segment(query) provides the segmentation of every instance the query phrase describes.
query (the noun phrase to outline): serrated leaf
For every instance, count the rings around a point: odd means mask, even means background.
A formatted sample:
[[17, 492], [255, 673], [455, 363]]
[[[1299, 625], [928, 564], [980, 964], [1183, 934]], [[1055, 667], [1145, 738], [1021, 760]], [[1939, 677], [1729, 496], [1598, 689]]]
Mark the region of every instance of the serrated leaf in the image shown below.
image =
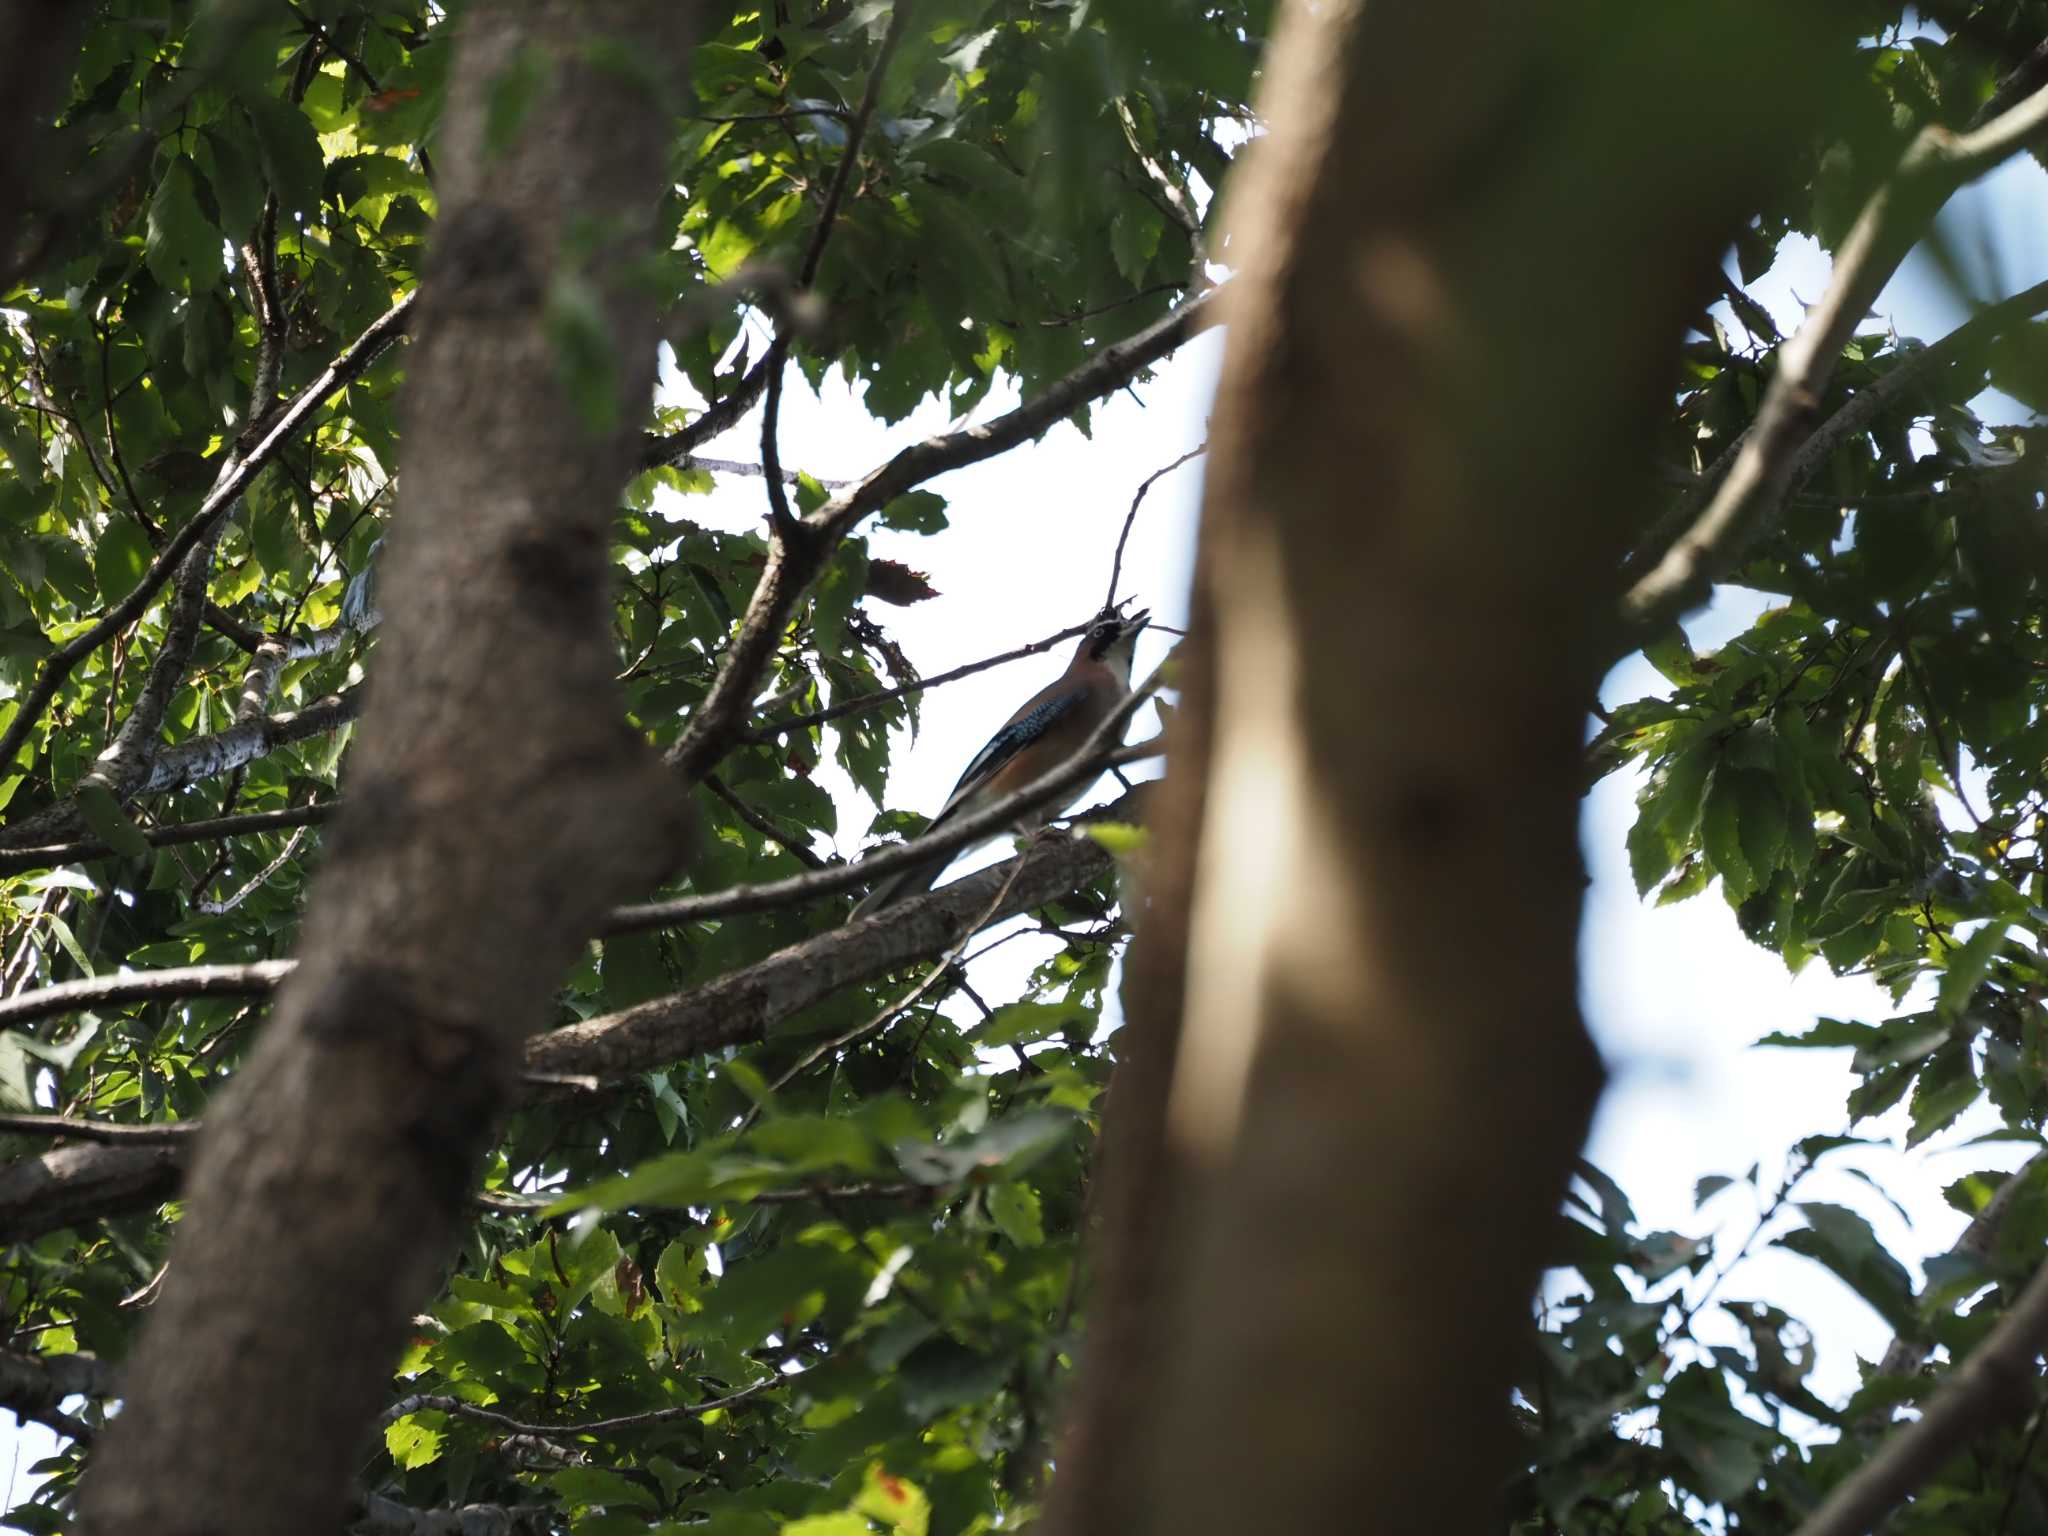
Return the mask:
[[400, 1468], [410, 1471], [431, 1464], [440, 1459], [443, 1450], [444, 1436], [441, 1426], [446, 1416], [438, 1412], [404, 1415], [385, 1427], [384, 1440], [387, 1451]]
[[1905, 1330], [1914, 1325], [1912, 1282], [1902, 1265], [1881, 1246], [1865, 1218], [1845, 1207], [1825, 1202], [1807, 1202], [1797, 1205], [1810, 1227], [1779, 1238], [1779, 1245], [1816, 1260], [1832, 1272], [1881, 1314], [1894, 1329]]
[[145, 259], [152, 273], [165, 288], [178, 293], [200, 293], [217, 285], [224, 274], [224, 236], [202, 209], [197, 196], [197, 178], [190, 159], [180, 156], [170, 163], [151, 201], [146, 220]]
[[1754, 892], [1759, 883], [1743, 851], [1741, 836], [1741, 772], [1724, 760], [1717, 763], [1709, 781], [1701, 816], [1701, 841], [1707, 857], [1722, 878], [1725, 893], [1731, 905], [1737, 904]]

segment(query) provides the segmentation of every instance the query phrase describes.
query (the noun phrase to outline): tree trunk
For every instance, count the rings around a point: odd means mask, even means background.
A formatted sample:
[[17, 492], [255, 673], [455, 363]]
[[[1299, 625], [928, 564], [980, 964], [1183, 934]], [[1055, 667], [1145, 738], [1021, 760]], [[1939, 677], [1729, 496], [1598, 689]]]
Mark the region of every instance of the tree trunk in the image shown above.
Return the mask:
[[[1430, 0], [1298, 0], [1288, 7], [1265, 76], [1270, 125], [1232, 190], [1228, 351], [1212, 428], [1186, 713], [1157, 830], [1163, 864], [1127, 986], [1131, 1036], [1113, 1100], [1104, 1272], [1049, 1525], [1060, 1533], [1498, 1530], [1512, 1371], [1549, 1232], [1603, 1075], [1576, 1011], [1581, 746], [1623, 538], [1645, 489], [1651, 425], [1676, 370], [1678, 341], [1770, 160], [1817, 102], [1808, 81], [1819, 39], [1747, 5], [1702, 14], [1614, 4], [1441, 6]], [[1734, 56], [1765, 72], [1731, 93], [1708, 78]], [[1772, 59], [1735, 46], [1743, 25], [1772, 27]]]
[[[442, 206], [411, 363], [399, 525], [389, 551], [374, 686], [325, 870], [310, 903], [300, 967], [284, 988], [255, 1055], [209, 1119], [167, 1285], [126, 1375], [127, 1395], [80, 1496], [85, 1529], [167, 1536], [335, 1529], [409, 1316], [432, 1290], [480, 1157], [515, 1080], [521, 1040], [544, 1021], [548, 996], [608, 905], [645, 888], [677, 860], [683, 841], [683, 800], [626, 727], [607, 638], [609, 525], [653, 388], [655, 297], [645, 279], [670, 123], [686, 73], [688, 8], [668, 0], [538, 0], [469, 10], [441, 145]], [[581, 383], [567, 365], [594, 346], [609, 359]], [[586, 331], [562, 346], [566, 317]]]

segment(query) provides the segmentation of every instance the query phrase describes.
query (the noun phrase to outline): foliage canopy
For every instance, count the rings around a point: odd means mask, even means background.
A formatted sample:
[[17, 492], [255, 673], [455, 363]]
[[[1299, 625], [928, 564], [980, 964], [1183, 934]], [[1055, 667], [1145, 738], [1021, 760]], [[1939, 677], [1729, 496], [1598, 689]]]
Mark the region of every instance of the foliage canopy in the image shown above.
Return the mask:
[[[0, 274], [0, 813], [0, 974], [10, 995], [118, 970], [269, 962], [293, 953], [319, 808], [335, 796], [378, 618], [373, 566], [397, 466], [404, 345], [358, 346], [414, 289], [436, 215], [432, 156], [458, 6], [106, 2], [85, 27], [34, 218]], [[469, 1237], [398, 1367], [363, 1489], [404, 1506], [522, 1506], [579, 1535], [706, 1527], [725, 1533], [955, 1532], [1021, 1523], [1036, 1506], [1074, 1331], [1090, 1154], [1115, 1045], [1098, 1029], [1122, 929], [1112, 876], [1041, 909], [1065, 942], [1020, 995], [970, 1015], [893, 966], [702, 1050], [585, 1091], [542, 1084], [504, 1129]], [[1908, 1105], [1915, 1145], [1988, 1099], [2012, 1138], [2038, 1142], [2048, 1101], [2042, 1034], [2048, 530], [2032, 426], [1986, 428], [1975, 405], [1988, 385], [2040, 410], [2048, 295], [2031, 290], [1939, 348], [1871, 327], [1842, 354], [1815, 418], [1883, 400], [1827, 443], [1734, 578], [1779, 600], [1746, 635], [1704, 656], [1673, 626], [1644, 647], [1671, 688], [1604, 717], [1591, 767], [1644, 772], [1629, 858], [1645, 897], [1688, 900], [1717, 885], [1747, 936], [1786, 960], [1876, 976], [1898, 1007], [1882, 1021], [1822, 1021], [1791, 1045], [1855, 1048], [1854, 1120]], [[790, 354], [814, 384], [837, 368], [884, 423], [935, 397], [966, 413], [1006, 378], [1032, 397], [1164, 316], [1230, 255], [1206, 215], [1245, 134], [1270, 7], [1259, 0], [926, 0], [889, 53], [887, 4], [795, 1], [723, 11], [695, 48], [697, 114], [676, 124], [656, 286], [670, 302], [666, 344], [703, 406], [661, 408], [615, 530], [617, 652], [634, 726], [667, 747], [698, 706], [763, 566], [765, 539], [693, 523], [695, 427], [753, 400], [761, 316], [782, 320], [871, 79], [879, 92]], [[1638, 1231], [1620, 1186], [1591, 1169], [1552, 1258], [1578, 1279], [1546, 1308], [1518, 1409], [1528, 1457], [1510, 1492], [1516, 1529], [1630, 1533], [1789, 1528], [1996, 1322], [2048, 1242], [2048, 1164], [1958, 1179], [1949, 1198], [1974, 1216], [2005, 1192], [1985, 1241], [1931, 1264], [1920, 1292], [1856, 1211], [1773, 1193], [1763, 1234], [1831, 1269], [1913, 1346], [1847, 1405], [1815, 1397], [1802, 1325], [1770, 1304], [1696, 1301], [1725, 1255], [1706, 1242]], [[1921, 129], [1966, 127], [2042, 34], [2048, 6], [1995, 0], [1933, 8], [1939, 28], [1869, 3], [1848, 90], [1734, 250], [1745, 283], [1797, 232], [1833, 249]], [[59, 1013], [0, 1032], [0, 1108], [162, 1128], [201, 1117], [262, 1023], [261, 987]], [[9, 1351], [122, 1357], [177, 1215], [160, 1181], [106, 1207], [0, 1209]], [[695, 796], [706, 831], [689, 894], [801, 874], [836, 811], [810, 775], [828, 755], [880, 804], [916, 692], [735, 748]], [[592, 946], [558, 998], [563, 1025], [700, 989], [835, 928], [836, 899], [611, 936]], [[835, 707], [912, 679], [867, 599], [918, 595], [853, 537], [789, 619], [766, 688], [783, 715]], [[1724, 318], [1701, 314], [1660, 430], [1676, 498], [1694, 497], [1754, 418], [1785, 339], [1732, 279]], [[1895, 1530], [2048, 1528], [2036, 1405], [1944, 1471]], [[341, 358], [346, 371], [207, 533], [220, 466]], [[596, 401], [610, 362], [572, 272], [546, 298], [571, 392]], [[8, 1517], [27, 1531], [57, 1530], [102, 1408], [88, 1399], [38, 1493]], [[545, 78], [516, 64], [492, 83], [493, 129], [510, 135]], [[944, 501], [919, 489], [881, 510], [886, 525], [943, 536]], [[1701, 1306], [1731, 1308], [1750, 1347], [1698, 1343]], [[183, 822], [285, 813], [187, 844], [163, 835]], [[191, 602], [171, 570], [194, 547], [206, 570]], [[1809, 1162], [1852, 1143], [1817, 1131]]]

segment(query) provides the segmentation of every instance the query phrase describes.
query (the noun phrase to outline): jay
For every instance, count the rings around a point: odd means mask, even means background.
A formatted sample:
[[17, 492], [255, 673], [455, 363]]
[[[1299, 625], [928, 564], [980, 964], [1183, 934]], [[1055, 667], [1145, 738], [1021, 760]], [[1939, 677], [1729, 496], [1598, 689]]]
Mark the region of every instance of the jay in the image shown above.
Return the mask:
[[[1020, 706], [973, 759], [927, 830], [938, 829], [952, 818], [977, 812], [1054, 769], [1076, 752], [1129, 694], [1133, 652], [1137, 638], [1149, 620], [1149, 612], [1141, 611], [1127, 618], [1107, 611], [1087, 631], [1064, 674]], [[893, 903], [929, 890], [965, 848], [935, 855], [932, 859], [885, 878], [854, 908], [850, 920], [862, 918]], [[1059, 814], [1066, 807], [1054, 803], [1027, 814], [1039, 825]]]

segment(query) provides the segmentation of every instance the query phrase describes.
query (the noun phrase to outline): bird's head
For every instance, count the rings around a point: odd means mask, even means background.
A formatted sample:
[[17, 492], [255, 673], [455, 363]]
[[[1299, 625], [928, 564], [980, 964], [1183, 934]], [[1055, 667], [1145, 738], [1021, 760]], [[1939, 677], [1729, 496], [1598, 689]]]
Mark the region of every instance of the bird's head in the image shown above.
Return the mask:
[[1106, 610], [1089, 628], [1082, 642], [1082, 654], [1091, 660], [1109, 667], [1125, 685], [1129, 684], [1134, 649], [1137, 638], [1149, 621], [1149, 610], [1140, 610], [1128, 616], [1114, 610]]

